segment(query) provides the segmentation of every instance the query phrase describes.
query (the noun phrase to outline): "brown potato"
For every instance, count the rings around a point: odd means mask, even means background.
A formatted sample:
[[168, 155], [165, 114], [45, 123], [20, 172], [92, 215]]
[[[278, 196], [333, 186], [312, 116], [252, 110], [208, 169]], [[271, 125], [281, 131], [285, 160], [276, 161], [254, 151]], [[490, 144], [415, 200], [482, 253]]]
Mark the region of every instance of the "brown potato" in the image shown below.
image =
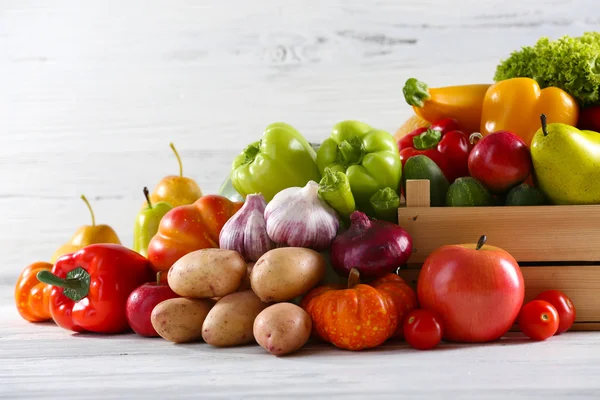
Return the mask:
[[254, 262], [251, 262], [247, 263], [247, 268], [246, 273], [239, 288], [237, 290], [238, 292], [246, 290], [251, 289], [251, 287], [250, 278], [253, 267], [255, 263]]
[[212, 248], [194, 251], [180, 258], [170, 269], [168, 273], [168, 284], [174, 292], [183, 297], [198, 298], [208, 298], [221, 297], [236, 291], [242, 282], [247, 270], [246, 263], [238, 252], [231, 250]]
[[[250, 278], [250, 276], [254, 262], [249, 262], [251, 263], [247, 263], [247, 270], [245, 275], [240, 285], [236, 291], [236, 292], [240, 292], [251, 289]], [[223, 297], [214, 297], [212, 298], [215, 302], [221, 299]]]
[[250, 290], [229, 294], [218, 301], [208, 314], [202, 326], [202, 336], [205, 342], [217, 347], [226, 347], [246, 344], [254, 342], [253, 329], [254, 320], [259, 313], [267, 307], [267, 304], [263, 302]]
[[173, 298], [164, 301], [155, 306], [151, 314], [151, 322], [153, 327], [162, 338], [177, 343], [182, 343], [195, 341], [202, 339], [202, 326], [205, 319], [215, 302], [209, 300], [178, 298]]
[[276, 302], [287, 301], [304, 294], [314, 287], [325, 277], [326, 263], [321, 254], [311, 249], [295, 247], [285, 247], [271, 250], [263, 255], [255, 264], [252, 270], [250, 278], [252, 290], [265, 302]]
[[253, 331], [254, 336], [259, 345], [272, 354], [279, 356], [297, 351], [309, 340], [311, 333], [312, 325], [312, 321], [308, 313], [300, 307], [291, 303], [279, 303], [270, 306], [261, 312], [256, 318], [254, 322]]

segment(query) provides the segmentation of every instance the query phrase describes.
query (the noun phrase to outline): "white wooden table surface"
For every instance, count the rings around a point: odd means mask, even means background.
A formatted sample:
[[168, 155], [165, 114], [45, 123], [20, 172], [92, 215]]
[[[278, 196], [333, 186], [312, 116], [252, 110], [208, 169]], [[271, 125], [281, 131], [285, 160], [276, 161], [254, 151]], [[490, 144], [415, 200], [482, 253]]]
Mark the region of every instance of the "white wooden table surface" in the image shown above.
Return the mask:
[[262, 134], [262, 129], [271, 122], [284, 121], [296, 126], [310, 141], [322, 140], [336, 121], [355, 118], [392, 132], [411, 114], [400, 92], [405, 80], [413, 75], [435, 86], [491, 81], [496, 63], [519, 46], [533, 43], [541, 36], [579, 35], [588, 30], [600, 30], [600, 11], [595, 0], [475, 0], [225, 1], [144, 0], [88, 2], [73, 0], [0, 0], [0, 255], [0, 397], [5, 398], [333, 398], [498, 399], [600, 398], [600, 333], [569, 333], [542, 343], [532, 343], [517, 336], [495, 344], [480, 346], [444, 345], [434, 351], [416, 353], [403, 344], [391, 344], [373, 351], [354, 353], [311, 345], [287, 358], [273, 358], [256, 345], [219, 350], [203, 344], [177, 346], [160, 339], [144, 339], [131, 335], [112, 337], [73, 335], [50, 324], [34, 325], [21, 320], [14, 307], [13, 287], [20, 270], [33, 261], [46, 259], [90, 217], [78, 195], [85, 193], [92, 201], [98, 221], [113, 226], [126, 246], [132, 244], [133, 222], [140, 205], [143, 185], [153, 187], [164, 176], [178, 171], [168, 144], [173, 140], [183, 157], [185, 175], [196, 179], [205, 193], [215, 193], [227, 174], [234, 155]]

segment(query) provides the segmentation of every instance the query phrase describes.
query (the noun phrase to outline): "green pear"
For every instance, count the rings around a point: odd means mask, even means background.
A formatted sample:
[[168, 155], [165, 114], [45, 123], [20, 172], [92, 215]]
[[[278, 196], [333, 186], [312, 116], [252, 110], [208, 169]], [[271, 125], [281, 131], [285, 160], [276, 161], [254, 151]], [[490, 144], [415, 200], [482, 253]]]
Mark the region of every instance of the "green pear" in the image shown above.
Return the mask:
[[151, 240], [158, 231], [161, 219], [174, 207], [172, 205], [166, 202], [162, 201], [152, 204], [147, 187], [144, 187], [143, 192], [146, 199], [146, 207], [139, 212], [135, 222], [134, 233], [134, 241], [133, 250], [146, 257], [148, 256], [148, 245]]
[[578, 204], [600, 204], [600, 133], [587, 130], [580, 130], [570, 125], [559, 123], [546, 124], [546, 118], [543, 113], [541, 117], [542, 127], [534, 134], [530, 148], [537, 185], [546, 195], [551, 203], [559, 205]]

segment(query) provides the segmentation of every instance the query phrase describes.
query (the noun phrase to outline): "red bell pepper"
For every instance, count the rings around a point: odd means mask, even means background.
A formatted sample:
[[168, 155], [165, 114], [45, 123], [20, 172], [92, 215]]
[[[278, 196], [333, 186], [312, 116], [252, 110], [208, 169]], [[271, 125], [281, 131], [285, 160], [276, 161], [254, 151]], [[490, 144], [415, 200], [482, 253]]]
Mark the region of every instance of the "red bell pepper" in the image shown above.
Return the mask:
[[600, 105], [595, 105], [584, 108], [580, 111], [578, 119], [577, 128], [581, 130], [589, 130], [594, 131], [600, 133]]
[[50, 295], [50, 314], [58, 326], [75, 332], [120, 333], [130, 329], [126, 315], [126, 304], [129, 294], [139, 286], [152, 280], [153, 273], [148, 260], [137, 252], [117, 244], [91, 244], [75, 252], [64, 255], [57, 260], [51, 271], [40, 271], [37, 275], [38, 280], [53, 286]]
[[405, 136], [399, 140], [400, 159], [403, 167], [407, 159], [415, 155], [425, 155], [435, 162], [442, 171], [451, 184], [457, 178], [465, 176], [469, 176], [468, 165], [468, 156], [473, 147], [469, 140], [469, 135], [459, 130], [459, 124], [455, 119], [447, 118], [436, 122], [429, 127], [418, 128]]

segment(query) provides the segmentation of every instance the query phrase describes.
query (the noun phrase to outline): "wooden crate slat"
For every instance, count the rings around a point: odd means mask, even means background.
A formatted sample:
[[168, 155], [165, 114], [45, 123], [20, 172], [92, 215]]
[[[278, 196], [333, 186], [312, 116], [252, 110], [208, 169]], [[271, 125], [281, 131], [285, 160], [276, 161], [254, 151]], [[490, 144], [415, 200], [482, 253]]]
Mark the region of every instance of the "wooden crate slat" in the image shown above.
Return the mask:
[[430, 207], [430, 186], [428, 180], [406, 180], [406, 191], [411, 193], [411, 196], [408, 197], [405, 205], [408, 207]]
[[414, 250], [409, 263], [422, 263], [432, 251], [443, 245], [467, 243], [475, 243], [481, 235], [486, 234], [488, 244], [500, 247], [512, 254], [520, 262], [543, 261], [600, 261], [600, 205], [579, 206], [475, 207], [407, 207], [399, 209], [399, 225], [408, 231], [412, 238]]
[[[549, 266], [521, 267], [525, 282], [525, 302], [530, 301], [541, 292], [545, 290], [556, 289], [561, 291], [571, 298], [576, 308], [576, 322], [583, 324], [597, 323], [596, 327], [600, 328], [600, 289], [600, 265], [596, 266]], [[400, 271], [399, 275], [416, 290], [419, 269], [406, 269]], [[597, 330], [591, 328], [588, 330]]]

